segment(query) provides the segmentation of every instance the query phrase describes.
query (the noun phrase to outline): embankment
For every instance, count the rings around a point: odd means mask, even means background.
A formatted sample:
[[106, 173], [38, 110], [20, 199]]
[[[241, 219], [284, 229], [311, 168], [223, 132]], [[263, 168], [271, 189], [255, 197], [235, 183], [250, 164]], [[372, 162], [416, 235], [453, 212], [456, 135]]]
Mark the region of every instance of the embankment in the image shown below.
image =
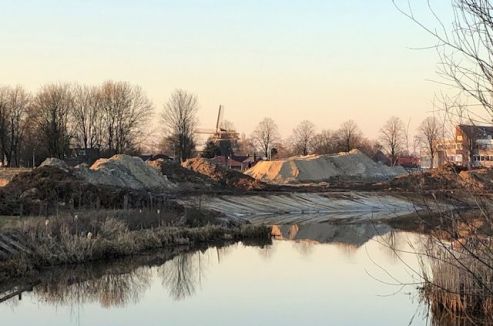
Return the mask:
[[113, 219], [106, 219], [94, 234], [90, 232], [72, 232], [73, 226], [61, 223], [55, 227], [51, 227], [48, 222], [45, 228], [41, 225], [33, 225], [26, 228], [5, 230], [0, 236], [0, 243], [7, 253], [0, 257], [0, 283], [10, 278], [14, 277], [35, 275], [45, 268], [52, 266], [83, 263], [91, 261], [108, 261], [116, 258], [135, 255], [158, 249], [168, 249], [185, 245], [192, 248], [200, 245], [240, 241], [270, 241], [271, 228], [261, 225], [245, 225], [233, 226], [209, 225], [201, 227], [160, 227], [138, 230], [130, 230], [120, 221]]
[[[357, 221], [375, 220], [413, 214], [420, 210], [430, 208], [417, 201], [421, 198], [411, 195], [371, 192], [346, 192], [312, 193], [292, 192], [294, 193], [279, 193], [244, 195], [226, 195], [185, 198], [178, 199], [179, 203], [186, 206], [191, 205], [199, 205], [205, 209], [217, 211], [233, 219], [255, 223], [282, 224], [318, 223], [322, 222], [346, 220]], [[437, 209], [443, 208], [445, 204], [436, 203]]]

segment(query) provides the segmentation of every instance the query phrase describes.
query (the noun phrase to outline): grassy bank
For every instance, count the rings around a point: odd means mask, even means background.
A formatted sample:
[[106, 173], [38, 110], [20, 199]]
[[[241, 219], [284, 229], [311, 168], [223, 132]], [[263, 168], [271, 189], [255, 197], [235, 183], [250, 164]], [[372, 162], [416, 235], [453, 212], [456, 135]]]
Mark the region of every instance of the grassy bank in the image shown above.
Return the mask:
[[493, 271], [492, 267], [493, 259], [491, 255], [493, 247], [490, 239], [485, 239], [482, 243], [478, 243], [477, 239], [473, 239], [474, 244], [463, 241], [452, 243], [452, 248], [438, 245], [428, 252], [430, 258], [430, 271], [424, 275], [425, 284], [421, 291], [423, 300], [428, 303], [435, 318], [447, 320], [449, 325], [467, 325], [471, 324], [486, 325], [491, 325], [493, 321]]
[[168, 248], [185, 245], [191, 247], [200, 245], [239, 241], [270, 240], [270, 228], [266, 226], [242, 225], [220, 222], [212, 212], [188, 209], [183, 216], [172, 214], [133, 212], [112, 212], [111, 216], [106, 212], [53, 218], [33, 218], [16, 220], [3, 227], [0, 236], [14, 237], [27, 249], [12, 254], [6, 259], [0, 261], [0, 282], [9, 278], [34, 274], [45, 267], [68, 264], [78, 264], [90, 261], [108, 261], [116, 258], [140, 254], [153, 249]]

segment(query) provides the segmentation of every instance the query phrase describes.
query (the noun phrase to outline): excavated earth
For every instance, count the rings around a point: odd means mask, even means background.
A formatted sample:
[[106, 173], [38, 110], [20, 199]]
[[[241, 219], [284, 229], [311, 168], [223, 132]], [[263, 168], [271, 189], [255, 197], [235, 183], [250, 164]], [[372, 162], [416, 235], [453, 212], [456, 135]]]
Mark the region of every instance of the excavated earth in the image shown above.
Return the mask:
[[245, 173], [258, 180], [270, 183], [280, 184], [299, 183], [315, 183], [327, 181], [330, 182], [344, 180], [353, 181], [357, 180], [364, 181], [374, 181], [387, 180], [400, 175], [407, 174], [405, 170], [401, 167], [389, 167], [374, 161], [359, 150], [353, 150], [347, 153], [323, 155], [313, 155], [292, 157], [283, 160], [265, 161], [259, 162]]
[[[234, 219], [244, 220], [253, 223], [278, 224], [296, 224], [344, 221], [359, 222], [367, 220], [376, 221], [400, 216], [411, 215], [431, 207], [423, 203], [419, 203], [419, 198], [415, 196], [373, 192], [332, 192], [328, 193], [279, 193], [248, 195], [239, 196], [235, 195], [225, 195], [182, 198], [177, 201], [184, 206], [199, 206], [219, 212]], [[434, 203], [436, 211], [448, 208], [447, 204], [438, 201]]]

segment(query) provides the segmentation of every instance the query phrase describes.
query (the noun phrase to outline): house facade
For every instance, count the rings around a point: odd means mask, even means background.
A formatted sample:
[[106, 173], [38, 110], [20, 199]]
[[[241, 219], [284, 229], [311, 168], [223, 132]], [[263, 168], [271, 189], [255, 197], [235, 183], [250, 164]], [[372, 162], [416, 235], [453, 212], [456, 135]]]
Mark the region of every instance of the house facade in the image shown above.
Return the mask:
[[[482, 126], [461, 124], [456, 126], [453, 139], [446, 139], [439, 141], [436, 147], [436, 152], [433, 163], [434, 168], [447, 163], [452, 163], [456, 165], [468, 167], [493, 167], [493, 126]], [[427, 150], [423, 149], [421, 153], [421, 166], [428, 169], [431, 165], [431, 159]]]

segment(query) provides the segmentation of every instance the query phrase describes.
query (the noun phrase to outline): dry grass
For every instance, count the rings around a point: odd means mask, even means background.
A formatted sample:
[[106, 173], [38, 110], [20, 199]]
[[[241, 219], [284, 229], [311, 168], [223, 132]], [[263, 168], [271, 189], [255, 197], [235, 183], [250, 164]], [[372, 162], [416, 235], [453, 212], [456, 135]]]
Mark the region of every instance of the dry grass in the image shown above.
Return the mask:
[[432, 258], [430, 262], [430, 273], [425, 275], [425, 285], [422, 291], [423, 298], [430, 306], [431, 310], [435, 316], [448, 316], [447, 320], [456, 322], [465, 321], [484, 323], [493, 323], [493, 244], [489, 238], [479, 242], [477, 237], [467, 240], [463, 239], [454, 242], [448, 247], [439, 246], [434, 248], [428, 253]]
[[53, 217], [48, 219], [36, 218], [30, 218], [14, 222], [2, 232], [16, 232], [22, 235], [30, 246], [32, 253], [28, 254], [20, 254], [0, 263], [0, 280], [10, 277], [27, 274], [45, 266], [50, 266], [64, 264], [74, 264], [97, 260], [106, 260], [141, 253], [151, 249], [166, 248], [184, 245], [189, 246], [205, 243], [246, 240], [267, 240], [270, 236], [270, 229], [264, 226], [253, 226], [249, 225], [235, 226], [228, 226], [213, 224], [214, 220], [210, 213], [202, 213], [195, 210], [193, 216], [189, 215], [185, 221], [194, 227], [182, 226], [169, 226], [177, 224], [178, 215], [169, 215], [160, 213], [117, 211], [110, 215], [106, 212], [87, 212], [79, 216], [73, 216]]

